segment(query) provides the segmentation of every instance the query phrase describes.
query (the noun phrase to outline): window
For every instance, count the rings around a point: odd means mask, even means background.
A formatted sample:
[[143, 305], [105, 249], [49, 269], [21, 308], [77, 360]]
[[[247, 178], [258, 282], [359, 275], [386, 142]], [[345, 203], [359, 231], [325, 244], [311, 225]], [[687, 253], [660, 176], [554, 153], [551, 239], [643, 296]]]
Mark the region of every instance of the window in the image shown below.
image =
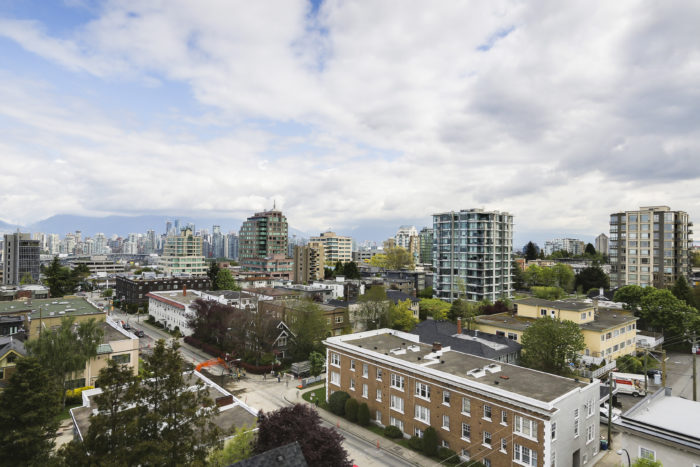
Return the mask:
[[390, 423], [392, 426], [396, 426], [398, 428], [403, 432], [404, 430], [404, 426], [403, 421], [394, 417], [390, 417]]
[[442, 440], [441, 442], [441, 446], [445, 448], [448, 448], [449, 450], [449, 444], [446, 440]]
[[376, 400], [379, 402], [383, 401], [382, 400], [382, 393], [381, 389], [377, 389], [376, 392]]
[[551, 429], [551, 435], [552, 441], [556, 440], [556, 422], [552, 422]]
[[375, 413], [375, 421], [377, 421], [379, 423], [383, 422], [382, 421], [382, 416], [381, 411], [377, 410]]
[[448, 415], [443, 415], [442, 418], [442, 428], [448, 431], [450, 430], [450, 419]]
[[491, 433], [487, 431], [484, 431], [483, 434], [483, 440], [482, 438], [483, 445], [484, 445], [490, 448], [492, 439], [491, 438]]
[[462, 408], [461, 412], [466, 415], [470, 416], [471, 410], [470, 401], [471, 400], [463, 396], [462, 401]]
[[537, 452], [516, 443], [514, 446], [514, 460], [524, 465], [528, 466], [537, 467]]
[[362, 397], [364, 398], [368, 398], [368, 386], [367, 384], [363, 384], [362, 387]]
[[501, 412], [501, 424], [506, 425], [507, 423], [507, 413], [505, 410]]
[[587, 409], [587, 417], [593, 416], [595, 404], [595, 399], [591, 399], [593, 400], [588, 401], [586, 405]]
[[404, 407], [404, 403], [403, 399], [397, 396], [393, 395], [392, 394], [390, 401], [390, 408], [401, 413], [403, 413]]
[[547, 310], [545, 309], [541, 309], [540, 311], [540, 315], [543, 316], [547, 316]]
[[350, 369], [351, 371], [355, 371], [355, 366], [356, 368], [355, 361], [356, 360], [351, 359], [350, 362]]
[[362, 375], [364, 378], [368, 378], [369, 370], [368, 364], [363, 364], [362, 369]]
[[337, 386], [340, 386], [340, 374], [337, 372], [332, 371], [330, 380], [331, 384], [333, 384]]
[[430, 386], [426, 384], [422, 383], [416, 382], [415, 389], [415, 395], [418, 397], [428, 400], [430, 399]]
[[484, 467], [491, 467], [491, 462], [490, 460], [485, 458], [482, 463], [484, 464]]
[[461, 438], [467, 441], [470, 441], [470, 425], [466, 424], [467, 423], [462, 423], [462, 431]]
[[414, 406], [415, 412], [415, 419], [416, 419], [425, 423], [430, 423], [430, 411], [427, 407], [419, 406], [421, 405], [416, 405]]
[[448, 391], [443, 391], [443, 404], [450, 406], [450, 392]]
[[579, 409], [577, 408], [578, 409], [574, 409], [574, 437], [578, 437], [579, 435]]
[[586, 318], [586, 313], [584, 312], [585, 313], [581, 313], [581, 320], [585, 320]]
[[528, 419], [518, 415], [514, 415], [513, 432], [532, 439], [537, 439], [537, 422], [533, 420]]
[[640, 446], [639, 457], [644, 459], [653, 460], [651, 461], [656, 460], [655, 457], [655, 451]]
[[382, 370], [381, 368], [377, 368], [376, 371], [376, 379], [379, 381], [383, 380], [382, 379]]
[[351, 378], [350, 381], [350, 385], [349, 389], [354, 391], [355, 389], [355, 382], [354, 378]]
[[343, 316], [336, 316], [335, 319], [335, 323], [338, 324], [342, 323], [343, 321]]
[[507, 453], [507, 440], [506, 438], [502, 438], [501, 441], [501, 446], [500, 450], [505, 453], [506, 451]]
[[414, 430], [414, 435], [417, 437], [422, 438], [424, 434], [424, 431], [421, 429], [417, 427], [415, 427]]
[[113, 361], [114, 361], [119, 364], [126, 364], [130, 362], [130, 354], [121, 354], [119, 355], [115, 355], [111, 357]]
[[340, 355], [335, 353], [331, 353], [331, 365], [338, 367], [340, 366]]
[[593, 441], [594, 435], [595, 430], [593, 425], [587, 427], [586, 444], [591, 443], [589, 442]]
[[483, 418], [489, 420], [490, 422], [491, 418], [491, 407], [488, 405], [484, 405], [483, 408]]
[[460, 452], [460, 457], [463, 459], [461, 460], [467, 461], [470, 459], [470, 455], [469, 451], [463, 448]]
[[510, 339], [518, 341], [517, 340], [517, 335], [518, 334], [512, 333], [509, 332], [507, 337]]
[[404, 377], [392, 373], [391, 376], [391, 382], [390, 384], [392, 388], [398, 389], [402, 391], [404, 390], [405, 382]]

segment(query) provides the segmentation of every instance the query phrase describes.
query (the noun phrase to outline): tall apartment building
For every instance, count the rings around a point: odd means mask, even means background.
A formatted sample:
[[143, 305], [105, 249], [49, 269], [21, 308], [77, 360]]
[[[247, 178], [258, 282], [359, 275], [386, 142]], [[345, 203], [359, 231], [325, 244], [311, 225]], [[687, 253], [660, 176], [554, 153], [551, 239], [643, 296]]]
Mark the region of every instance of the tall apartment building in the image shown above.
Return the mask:
[[171, 235], [166, 238], [163, 254], [160, 259], [160, 267], [166, 275], [176, 275], [180, 274], [197, 275], [202, 275], [206, 274], [207, 269], [202, 252], [202, 238], [194, 235], [191, 229], [187, 228], [180, 231], [178, 235]]
[[417, 237], [418, 233], [415, 226], [403, 225], [399, 227], [399, 228], [394, 238], [396, 247], [401, 247], [408, 250], [410, 246], [410, 241], [412, 237]]
[[260, 261], [275, 255], [285, 257], [287, 256], [288, 231], [288, 225], [286, 217], [279, 210], [271, 210], [257, 213], [253, 216], [248, 218], [241, 226], [239, 237], [239, 262], [244, 269], [259, 270]]
[[477, 301], [485, 299], [493, 301], [512, 295], [512, 258], [513, 216], [506, 212], [492, 211], [485, 211], [481, 208], [433, 214], [433, 229], [434, 233], [433, 248], [434, 288], [436, 297], [451, 301], [460, 298]]
[[627, 285], [653, 286], [661, 289], [671, 285], [682, 275], [689, 279], [692, 272], [692, 224], [687, 213], [683, 211], [673, 211], [667, 206], [642, 207], [636, 211], [629, 211], [610, 214], [610, 225], [609, 256], [612, 269], [610, 276], [611, 288]]
[[326, 264], [333, 265], [339, 261], [343, 263], [352, 261], [352, 237], [340, 236], [333, 232], [325, 232], [316, 237], [311, 237], [310, 242], [316, 242], [321, 243], [324, 247]]
[[310, 242], [309, 244], [301, 246], [298, 245], [294, 246], [293, 258], [294, 260], [294, 269], [293, 282], [296, 283], [308, 284], [316, 280], [323, 280], [324, 276], [325, 256], [324, 246], [319, 242]]
[[605, 233], [602, 233], [595, 238], [595, 246], [596, 252], [604, 255], [608, 255], [608, 251], [609, 239]]
[[599, 415], [600, 383], [597, 379], [590, 383], [553, 375], [456, 351], [435, 341], [432, 345], [419, 342], [419, 335], [383, 329], [327, 338], [324, 342], [327, 348], [327, 365], [326, 394], [328, 398], [334, 391], [345, 391], [353, 398], [368, 405], [374, 423], [381, 426], [391, 425], [399, 428], [406, 436], [422, 436], [430, 425], [438, 434], [440, 444], [457, 452], [462, 461], [472, 460], [494, 467], [518, 465], [527, 466], [574, 466], [589, 465], [599, 448]]
[[235, 260], [238, 260], [239, 256], [239, 239], [238, 235], [234, 232], [230, 232], [227, 236], [227, 258]]
[[555, 239], [547, 241], [546, 240], [544, 249], [545, 255], [550, 255], [556, 251], [565, 251], [574, 256], [583, 254], [585, 250], [585, 242], [578, 239], [564, 238], [559, 239]]
[[420, 249], [419, 262], [425, 264], [432, 264], [432, 258], [433, 238], [434, 234], [432, 228], [424, 227], [419, 233], [419, 239]]
[[40, 241], [31, 239], [31, 234], [16, 232], [16, 233], [4, 235], [3, 254], [3, 276], [2, 280], [4, 285], [19, 285], [24, 278], [31, 279], [31, 283], [39, 283], [40, 275]]

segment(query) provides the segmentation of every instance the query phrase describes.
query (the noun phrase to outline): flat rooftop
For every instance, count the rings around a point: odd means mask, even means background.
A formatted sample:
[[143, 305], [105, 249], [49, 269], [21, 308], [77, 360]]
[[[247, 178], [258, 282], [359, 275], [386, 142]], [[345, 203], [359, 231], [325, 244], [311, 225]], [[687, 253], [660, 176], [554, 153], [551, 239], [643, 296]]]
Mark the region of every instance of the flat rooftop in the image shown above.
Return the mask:
[[32, 319], [38, 319], [40, 316], [40, 308], [42, 317], [47, 318], [53, 316], [71, 316], [89, 314], [105, 313], [91, 304], [84, 298], [80, 297], [62, 298], [20, 300], [0, 302], [0, 314], [24, 313], [29, 312]]
[[[478, 383], [522, 396], [548, 403], [573, 390], [586, 387], [586, 383], [578, 382], [572, 379], [533, 370], [451, 350], [443, 351], [436, 363], [429, 364], [433, 359], [426, 357], [432, 353], [432, 345], [414, 342], [389, 333], [354, 339], [344, 339], [344, 343], [363, 348], [367, 351], [374, 352], [398, 359], [410, 364], [418, 370], [428, 369], [458, 377], [468, 382]], [[480, 369], [493, 364], [500, 365], [500, 371], [493, 372], [487, 371], [479, 377], [467, 373], [474, 369]], [[401, 349], [404, 353], [396, 353], [396, 349]]]
[[478, 323], [488, 325], [499, 326], [508, 329], [523, 331], [531, 324], [534, 322], [534, 318], [525, 318], [511, 315], [509, 312], [504, 312], [491, 315], [481, 315], [476, 317], [475, 320]]
[[623, 414], [623, 419], [631, 420], [643, 423], [653, 427], [660, 428], [681, 435], [690, 436], [696, 439], [700, 439], [700, 426], [697, 422], [700, 417], [700, 403], [679, 397], [673, 396], [665, 392], [649, 396], [638, 403], [627, 412]]
[[164, 299], [167, 301], [173, 301], [183, 305], [187, 306], [191, 304], [196, 300], [202, 297], [196, 293], [192, 290], [187, 290], [185, 295], [182, 290], [174, 290], [172, 291], [153, 291], [148, 294], [154, 296]]
[[627, 323], [635, 322], [639, 319], [629, 314], [605, 310], [607, 311], [600, 311], [595, 314], [594, 321], [580, 325], [582, 330], [600, 331], [621, 326]]
[[555, 301], [536, 298], [529, 298], [525, 299], [514, 300], [513, 303], [534, 306], [541, 306], [563, 310], [580, 311], [589, 309], [594, 307], [591, 303], [587, 303], [578, 301], [573, 301], [559, 300]]

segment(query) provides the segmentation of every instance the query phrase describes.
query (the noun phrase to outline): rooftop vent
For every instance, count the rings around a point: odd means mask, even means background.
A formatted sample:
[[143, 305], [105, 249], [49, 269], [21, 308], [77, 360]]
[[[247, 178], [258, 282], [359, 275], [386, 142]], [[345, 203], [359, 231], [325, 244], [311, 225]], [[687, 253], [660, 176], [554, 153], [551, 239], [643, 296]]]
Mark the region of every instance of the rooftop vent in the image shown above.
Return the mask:
[[493, 374], [501, 371], [501, 366], [497, 364], [493, 363], [492, 364], [486, 365], [484, 368], [484, 370], [489, 372]]
[[402, 355], [406, 353], [406, 349], [399, 347], [400, 348], [391, 349], [390, 352], [395, 355]]
[[417, 345], [411, 345], [409, 346], [408, 346], [407, 350], [409, 350], [413, 352], [418, 352], [420, 349], [421, 348]]
[[471, 376], [475, 378], [479, 378], [485, 376], [486, 373], [483, 368], [475, 368], [467, 372], [467, 376]]
[[442, 346], [440, 342], [435, 341], [432, 345], [432, 352], [437, 352], [441, 350], [442, 350]]

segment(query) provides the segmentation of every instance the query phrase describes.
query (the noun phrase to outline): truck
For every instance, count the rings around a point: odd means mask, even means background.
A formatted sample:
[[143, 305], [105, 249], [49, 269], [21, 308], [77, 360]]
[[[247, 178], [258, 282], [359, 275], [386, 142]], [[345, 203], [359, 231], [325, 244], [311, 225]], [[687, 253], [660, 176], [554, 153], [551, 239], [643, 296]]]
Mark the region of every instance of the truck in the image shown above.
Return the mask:
[[630, 394], [636, 397], [646, 395], [645, 386], [646, 375], [627, 373], [612, 373], [613, 382], [619, 393]]
[[303, 362], [292, 363], [291, 368], [291, 372], [296, 376], [305, 376], [309, 374], [311, 365], [310, 366], [310, 361], [301, 361]]

